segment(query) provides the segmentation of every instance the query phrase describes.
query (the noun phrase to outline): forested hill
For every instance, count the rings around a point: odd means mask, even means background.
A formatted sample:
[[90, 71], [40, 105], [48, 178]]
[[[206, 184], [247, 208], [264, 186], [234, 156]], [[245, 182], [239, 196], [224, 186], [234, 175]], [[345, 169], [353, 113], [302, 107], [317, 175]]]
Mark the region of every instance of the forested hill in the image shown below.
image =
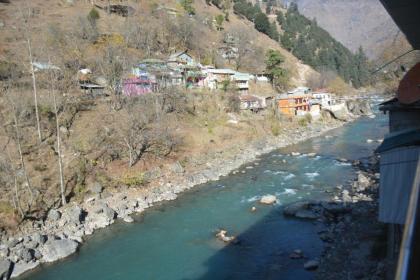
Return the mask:
[[[347, 82], [351, 83], [356, 88], [367, 84], [369, 79], [368, 60], [361, 46], [356, 53], [353, 53], [342, 44], [336, 40], [325, 30], [319, 26], [315, 20], [310, 20], [300, 13], [296, 4], [292, 3], [286, 11], [277, 9], [277, 21], [283, 31], [280, 36], [275, 24], [269, 21], [268, 17], [261, 9], [258, 4], [253, 4], [245, 0], [236, 0], [234, 4], [234, 9], [235, 13], [239, 14], [254, 22], [255, 28], [261, 32], [265, 33], [275, 40], [279, 39], [280, 44], [285, 48], [293, 53], [293, 55], [320, 72], [329, 71], [334, 71]], [[268, 12], [273, 10], [270, 6], [265, 9]]]
[[354, 54], [342, 44], [336, 40], [325, 30], [319, 26], [315, 20], [310, 20], [300, 14], [296, 4], [291, 4], [289, 8], [285, 14], [279, 11], [277, 19], [284, 32], [281, 38], [282, 45], [305, 63], [312, 66], [318, 70], [334, 70], [346, 81], [351, 81], [354, 87], [359, 87], [368, 83], [368, 67], [367, 58], [361, 46], [358, 51]]

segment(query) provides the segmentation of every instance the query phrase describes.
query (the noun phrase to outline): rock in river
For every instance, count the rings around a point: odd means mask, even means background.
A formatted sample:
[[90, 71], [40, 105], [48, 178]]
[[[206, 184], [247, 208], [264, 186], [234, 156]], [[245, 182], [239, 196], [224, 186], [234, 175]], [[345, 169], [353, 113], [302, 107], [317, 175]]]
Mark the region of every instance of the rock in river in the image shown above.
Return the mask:
[[126, 215], [123, 219], [124, 222], [129, 223], [133, 223], [134, 221], [135, 220], [131, 217], [127, 215], [127, 217]]
[[62, 239], [60, 240], [50, 240], [45, 244], [41, 250], [42, 256], [43, 254], [43, 261], [48, 262], [53, 262], [60, 259], [64, 258], [74, 253], [77, 249], [79, 244], [76, 242], [72, 240], [68, 239]]
[[222, 241], [227, 243], [232, 241], [236, 238], [233, 236], [227, 236], [227, 231], [225, 230], [220, 230], [216, 235], [217, 238]]
[[39, 262], [37, 261], [33, 261], [29, 262], [20, 262], [15, 264], [13, 270], [11, 277], [13, 278], [19, 276], [27, 271], [32, 269], [39, 265]]
[[265, 195], [260, 199], [260, 203], [262, 204], [266, 204], [269, 205], [274, 204], [277, 200], [276, 196], [272, 195]]
[[9, 277], [11, 273], [11, 269], [12, 263], [8, 260], [1, 260], [0, 258], [0, 280], [5, 280], [9, 279]]
[[298, 211], [303, 210], [309, 209], [312, 203], [308, 201], [299, 201], [288, 205], [284, 208], [283, 213], [286, 216], [295, 216]]
[[297, 211], [295, 215], [295, 217], [303, 219], [309, 219], [314, 220], [319, 218], [320, 217], [319, 214], [315, 213], [314, 211], [301, 209], [302, 210]]
[[320, 263], [316, 260], [311, 260], [309, 261], [304, 264], [304, 268], [307, 270], [316, 270], [318, 268], [319, 264]]

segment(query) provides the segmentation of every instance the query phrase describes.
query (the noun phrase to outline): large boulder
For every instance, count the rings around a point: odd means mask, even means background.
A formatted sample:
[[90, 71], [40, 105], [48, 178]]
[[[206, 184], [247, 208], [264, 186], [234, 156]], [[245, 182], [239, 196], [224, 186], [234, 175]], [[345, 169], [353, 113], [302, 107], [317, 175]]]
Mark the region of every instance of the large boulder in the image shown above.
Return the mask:
[[308, 261], [304, 264], [304, 268], [307, 270], [316, 270], [318, 268], [319, 264], [320, 263], [316, 260], [310, 260]]
[[65, 214], [66, 220], [71, 223], [73, 223], [77, 225], [82, 221], [83, 217], [83, 211], [81, 207], [77, 205], [74, 206], [67, 209], [66, 208]]
[[36, 232], [31, 235], [31, 240], [34, 242], [36, 242], [40, 244], [44, 244], [45, 243], [47, 239], [46, 236], [41, 234], [42, 233]]
[[313, 220], [317, 219], [321, 216], [319, 214], [311, 210], [308, 210], [302, 209], [298, 211], [297, 211], [295, 215], [296, 218], [304, 219], [308, 219]]
[[370, 106], [369, 101], [365, 100], [348, 100], [347, 102], [346, 100], [346, 105], [349, 112], [355, 115], [370, 115], [372, 114], [372, 110]]
[[339, 120], [343, 121], [347, 121], [351, 120], [352, 116], [352, 115], [348, 110], [346, 104], [342, 103], [344, 104], [339, 104], [327, 107], [329, 108], [325, 110], [325, 111], [329, 112], [333, 118]]
[[43, 256], [43, 261], [48, 262], [53, 262], [60, 259], [64, 258], [76, 252], [77, 249], [79, 245], [79, 243], [69, 239], [62, 239], [60, 240], [51, 240], [47, 241], [45, 245], [41, 248], [41, 253]]
[[13, 278], [17, 277], [30, 270], [34, 268], [39, 265], [39, 262], [37, 261], [32, 261], [30, 262], [19, 262], [15, 264], [11, 276]]
[[96, 194], [101, 194], [104, 188], [103, 188], [102, 184], [98, 183], [100, 182], [94, 182], [96, 183], [91, 184], [88, 189], [91, 193]]
[[283, 212], [284, 215], [287, 216], [295, 216], [298, 211], [303, 210], [309, 209], [309, 207], [313, 204], [309, 201], [297, 201], [299, 202], [292, 203], [284, 207]]
[[333, 203], [329, 202], [324, 202], [323, 204], [322, 202], [322, 207], [328, 212], [332, 214], [343, 214], [348, 213], [352, 211], [352, 208], [346, 205], [342, 204]]
[[102, 228], [103, 228], [113, 223], [117, 213], [104, 202], [101, 201], [96, 204], [92, 211], [88, 214], [87, 219], [87, 220], [93, 229]]
[[47, 219], [48, 220], [53, 222], [58, 221], [61, 217], [61, 212], [55, 209], [51, 209], [48, 214]]
[[357, 187], [357, 191], [363, 191], [367, 189], [370, 185], [371, 184], [370, 180], [367, 176], [362, 173], [360, 173], [358, 174]]
[[0, 280], [7, 280], [9, 279], [11, 274], [12, 264], [9, 260], [4, 260], [0, 259]]
[[272, 195], [265, 195], [261, 197], [260, 202], [262, 204], [270, 205], [276, 203], [277, 199], [276, 196]]
[[0, 245], [0, 259], [5, 258], [9, 255], [10, 251], [8, 247], [4, 245], [5, 246]]
[[18, 255], [20, 259], [26, 262], [30, 262], [33, 258], [33, 250], [25, 248], [23, 248], [18, 251]]

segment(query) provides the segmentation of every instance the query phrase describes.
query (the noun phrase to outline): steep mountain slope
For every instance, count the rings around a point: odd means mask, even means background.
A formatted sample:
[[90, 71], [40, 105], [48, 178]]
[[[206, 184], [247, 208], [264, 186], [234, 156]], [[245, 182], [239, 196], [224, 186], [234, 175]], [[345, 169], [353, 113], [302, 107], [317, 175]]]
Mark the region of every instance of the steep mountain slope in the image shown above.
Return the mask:
[[341, 0], [288, 0], [287, 2], [293, 2], [297, 3], [301, 12], [309, 18], [316, 18], [319, 25], [328, 31], [338, 40], [355, 52], [361, 45], [365, 50], [370, 58], [376, 58], [383, 50], [384, 46], [393, 41], [398, 34], [399, 30], [380, 2], [379, 0], [349, 0], [345, 1]]
[[[306, 77], [302, 77], [298, 73], [315, 73], [310, 69], [303, 72], [301, 68], [308, 68], [276, 42], [265, 35], [255, 30], [253, 24], [241, 18], [230, 12], [228, 21], [224, 20], [221, 28], [216, 27], [215, 17], [225, 13], [213, 5], [207, 5], [205, 0], [195, 1], [193, 5], [196, 12], [194, 16], [187, 16], [183, 8], [175, 1], [157, 0], [159, 1], [119, 1], [118, 3], [131, 5], [135, 10], [134, 16], [125, 18], [113, 14], [109, 15], [103, 10], [99, 10], [99, 19], [95, 22], [96, 33], [103, 35], [116, 34], [123, 37], [129, 48], [130, 59], [128, 61], [133, 62], [150, 57], [165, 59], [172, 52], [188, 49], [193, 56], [202, 63], [211, 63], [220, 68], [225, 67], [236, 68], [235, 61], [221, 58], [220, 48], [226, 45], [224, 41], [227, 34], [237, 35], [244, 34], [243, 39], [244, 58], [238, 70], [259, 73], [265, 69], [265, 54], [268, 49], [277, 49], [286, 57], [284, 66], [291, 74], [291, 85], [300, 85], [305, 83]], [[63, 39], [73, 43], [79, 57], [71, 57], [71, 59], [78, 59], [80, 64], [93, 67], [98, 55], [95, 41], [88, 46], [84, 37], [90, 36], [90, 24], [85, 20], [93, 6], [87, 1], [69, 1], [35, 0], [29, 2], [32, 12], [29, 27], [33, 43], [34, 55], [39, 60], [48, 61], [45, 49], [47, 44], [51, 43], [51, 35], [60, 35]], [[20, 0], [7, 5], [0, 5], [0, 12], [4, 26], [0, 34], [0, 40], [5, 43], [0, 45], [0, 60], [15, 62], [19, 66], [26, 56], [24, 29], [19, 11], [23, 6]], [[95, 1], [101, 5], [105, 5], [108, 1]]]

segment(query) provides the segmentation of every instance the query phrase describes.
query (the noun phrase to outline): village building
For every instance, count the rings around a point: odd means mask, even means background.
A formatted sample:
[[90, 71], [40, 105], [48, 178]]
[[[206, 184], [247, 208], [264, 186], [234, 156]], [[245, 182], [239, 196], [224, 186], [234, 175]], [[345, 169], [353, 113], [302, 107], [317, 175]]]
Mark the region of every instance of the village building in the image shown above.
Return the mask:
[[94, 97], [104, 95], [105, 83], [100, 84], [96, 81], [94, 81], [93, 74], [91, 70], [87, 68], [83, 68], [85, 69], [80, 69], [77, 74], [77, 78], [80, 89], [86, 94], [88, 94]]
[[233, 76], [233, 81], [235, 82], [235, 86], [241, 94], [248, 94], [249, 90], [249, 80], [251, 80], [251, 75], [247, 73], [245, 73], [235, 72], [235, 73]]
[[311, 95], [303, 93], [306, 91], [294, 91], [294, 93], [281, 94], [277, 96], [277, 104], [279, 112], [287, 116], [305, 115], [306, 113], [310, 112], [310, 105]]
[[287, 92], [287, 94], [291, 94], [302, 95], [310, 94], [311, 93], [311, 89], [307, 87], [298, 87], [294, 89]]
[[251, 95], [241, 95], [239, 96], [240, 102], [240, 109], [243, 110], [250, 110], [255, 112], [260, 110], [264, 109], [261, 99], [255, 96]]
[[151, 93], [157, 91], [157, 85], [156, 81], [153, 81], [148, 78], [141, 78], [133, 77], [135, 78], [131, 78], [125, 79], [123, 81], [123, 95], [128, 96], [139, 96], [145, 94]]
[[231, 82], [236, 72], [234, 70], [228, 69], [205, 69], [201, 71], [205, 74], [205, 79], [203, 80], [204, 86], [205, 86], [211, 90], [214, 90], [220, 88], [221, 88], [223, 82]]
[[166, 62], [162, 60], [156, 59], [147, 59], [140, 62], [139, 64], [132, 68], [132, 74], [136, 77], [143, 79], [149, 79], [157, 82], [157, 90], [163, 89], [168, 87], [181, 86], [184, 84], [184, 77], [181, 71], [169, 68]]
[[253, 77], [255, 77], [255, 82], [258, 83], [268, 83], [270, 80], [268, 76], [269, 75], [263, 74], [259, 73], [261, 74], [257, 74]]
[[324, 89], [320, 89], [312, 92], [312, 96], [313, 100], [316, 100], [321, 107], [324, 108], [329, 106], [334, 105], [334, 101], [331, 93], [329, 93], [325, 90]]
[[184, 65], [193, 66], [197, 66], [196, 62], [195, 61], [192, 56], [187, 53], [187, 50], [179, 52], [170, 55], [167, 61], [167, 64], [169, 68], [175, 69], [179, 67]]

